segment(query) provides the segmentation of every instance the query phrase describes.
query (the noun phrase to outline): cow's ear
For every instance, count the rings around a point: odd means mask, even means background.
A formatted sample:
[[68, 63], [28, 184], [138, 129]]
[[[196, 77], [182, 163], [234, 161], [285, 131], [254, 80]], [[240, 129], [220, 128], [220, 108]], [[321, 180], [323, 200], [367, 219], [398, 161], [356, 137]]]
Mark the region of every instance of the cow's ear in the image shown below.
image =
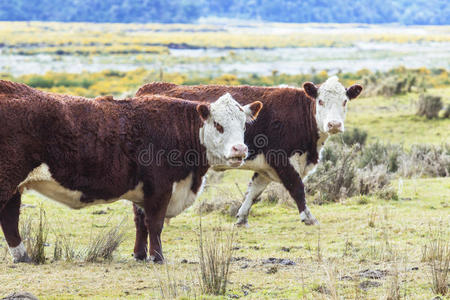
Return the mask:
[[262, 102], [258, 101], [253, 102], [243, 107], [245, 112], [247, 116], [247, 122], [251, 122], [255, 120], [258, 116], [263, 106]]
[[318, 89], [316, 85], [314, 83], [310, 82], [305, 82], [303, 85], [303, 87], [305, 91], [308, 96], [314, 99], [316, 99], [318, 95]]
[[204, 122], [209, 118], [210, 114], [210, 109], [208, 104], [198, 104], [197, 106], [197, 110], [199, 114], [199, 115], [203, 122]]
[[353, 85], [347, 89], [346, 94], [350, 100], [355, 98], [358, 97], [363, 89], [364, 88], [361, 85], [357, 84], [354, 85]]

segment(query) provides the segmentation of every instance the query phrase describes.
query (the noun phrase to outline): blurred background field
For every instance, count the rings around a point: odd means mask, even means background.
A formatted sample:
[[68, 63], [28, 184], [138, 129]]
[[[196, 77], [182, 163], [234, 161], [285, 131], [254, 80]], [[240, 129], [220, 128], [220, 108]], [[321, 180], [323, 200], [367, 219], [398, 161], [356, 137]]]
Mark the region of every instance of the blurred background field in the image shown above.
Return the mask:
[[[32, 22], [0, 22], [0, 79], [18, 81], [43, 90], [89, 97], [112, 94], [118, 99], [132, 97], [140, 86], [151, 81], [167, 81], [179, 84], [244, 84], [270, 86], [286, 85], [300, 87], [304, 81], [322, 82], [336, 74], [346, 86], [356, 83], [364, 85], [363, 95], [349, 104], [345, 134], [336, 136], [327, 142], [321, 164], [307, 182], [308, 202], [321, 223], [321, 227], [305, 227], [300, 221], [292, 200], [280, 185], [272, 184], [251, 211], [250, 228], [237, 230], [228, 288], [223, 295], [215, 298], [274, 299], [430, 299], [436, 296], [432, 263], [450, 258], [448, 249], [450, 216], [450, 26], [271, 23], [217, 19], [191, 24], [135, 24]], [[134, 230], [131, 206], [125, 202], [78, 211], [73, 211], [33, 195], [25, 195], [22, 219], [23, 229], [30, 218], [36, 228], [41, 204], [45, 210], [49, 230], [43, 266], [11, 265], [5, 241], [0, 239], [0, 282], [0, 296], [19, 290], [27, 290], [44, 299], [112, 298], [151, 299], [203, 296], [206, 300], [214, 297], [201, 292], [197, 238], [201, 210], [206, 231], [231, 226], [252, 172], [230, 171], [209, 174], [207, 188], [195, 205], [170, 223], [163, 231], [163, 244], [168, 265], [162, 266], [134, 262], [131, 256]], [[86, 262], [87, 250], [99, 234], [116, 226], [123, 220], [124, 240], [109, 258]], [[428, 255], [438, 232], [447, 250], [442, 256]], [[288, 259], [295, 264], [272, 263], [269, 258]], [[73, 250], [74, 255], [58, 255], [58, 248]]]

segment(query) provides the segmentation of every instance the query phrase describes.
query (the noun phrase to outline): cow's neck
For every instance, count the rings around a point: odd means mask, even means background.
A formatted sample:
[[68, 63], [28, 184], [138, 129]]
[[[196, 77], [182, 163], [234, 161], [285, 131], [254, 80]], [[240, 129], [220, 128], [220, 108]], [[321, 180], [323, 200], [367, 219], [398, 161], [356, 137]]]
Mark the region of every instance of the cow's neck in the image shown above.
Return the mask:
[[[203, 146], [203, 123], [200, 119], [197, 112], [196, 105], [193, 105], [193, 110], [188, 112], [187, 120], [191, 120], [190, 123], [191, 127], [190, 134], [190, 139], [186, 145], [190, 152], [194, 152], [198, 154], [199, 164], [199, 168], [204, 170], [205, 174], [208, 168], [209, 168], [209, 164], [207, 158], [207, 152], [205, 146]], [[187, 156], [187, 152], [182, 155]]]
[[320, 153], [324, 146], [327, 139], [328, 139], [329, 135], [328, 133], [320, 132], [319, 130], [319, 133], [317, 143], [317, 152], [319, 153], [319, 157], [320, 157]]

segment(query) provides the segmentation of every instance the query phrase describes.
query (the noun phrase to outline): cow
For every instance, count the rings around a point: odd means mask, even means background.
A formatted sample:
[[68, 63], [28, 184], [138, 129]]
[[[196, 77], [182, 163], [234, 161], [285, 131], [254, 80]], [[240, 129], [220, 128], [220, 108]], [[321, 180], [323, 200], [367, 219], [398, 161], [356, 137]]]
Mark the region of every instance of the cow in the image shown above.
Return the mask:
[[[244, 105], [256, 99], [262, 102], [264, 107], [259, 116], [252, 126], [247, 128], [245, 135], [245, 141], [249, 148], [249, 155], [241, 169], [251, 170], [255, 172], [250, 183], [243, 203], [237, 215], [237, 225], [243, 225], [248, 226], [248, 216], [254, 200], [259, 197], [269, 183], [273, 181], [282, 183], [295, 201], [300, 214], [301, 221], [308, 225], [319, 224], [306, 205], [304, 185], [302, 179], [312, 172], [319, 161], [319, 154], [325, 142], [329, 136], [344, 131], [344, 122], [346, 114], [348, 101], [356, 98], [362, 92], [362, 86], [357, 84], [353, 85], [346, 89], [334, 75], [319, 86], [309, 82], [303, 83], [303, 88], [241, 86], [207, 85], [191, 86], [181, 86], [169, 83], [157, 82], [146, 84], [139, 89], [135, 96], [156, 95], [156, 94], [192, 100], [211, 102], [220, 94], [229, 93], [240, 103]], [[147, 236], [146, 229], [142, 222], [145, 213], [135, 206], [136, 240], [135, 249], [141, 249], [145, 243]], [[229, 166], [216, 166], [215, 170], [227, 170]]]
[[[230, 94], [225, 93], [209, 103], [187, 101], [166, 96], [146, 96], [120, 100], [104, 97], [94, 99], [43, 92], [19, 83], [0, 80], [0, 223], [14, 262], [26, 262], [30, 260], [19, 234], [18, 226], [22, 192], [32, 190], [76, 210], [92, 205], [111, 203], [120, 199], [126, 199], [145, 210], [146, 232], [150, 232], [150, 257], [156, 262], [163, 262], [163, 257], [160, 237], [165, 216], [175, 216], [192, 204], [196, 196], [201, 190], [204, 176], [210, 165], [218, 164], [238, 167], [249, 153], [244, 141], [245, 123], [254, 121], [262, 107], [261, 102], [252, 102], [244, 106], [236, 102]], [[145, 248], [139, 258], [148, 255]]]

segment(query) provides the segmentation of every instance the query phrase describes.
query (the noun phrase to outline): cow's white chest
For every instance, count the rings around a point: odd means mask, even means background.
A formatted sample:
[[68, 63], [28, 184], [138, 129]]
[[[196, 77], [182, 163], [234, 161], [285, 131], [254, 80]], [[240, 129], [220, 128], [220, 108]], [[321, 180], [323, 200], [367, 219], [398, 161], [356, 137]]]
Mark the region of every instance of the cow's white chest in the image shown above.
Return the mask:
[[64, 204], [73, 209], [80, 209], [92, 205], [110, 203], [123, 199], [129, 200], [138, 204], [142, 204], [144, 199], [143, 190], [143, 184], [139, 183], [134, 190], [129, 191], [123, 195], [117, 198], [107, 199], [96, 199], [88, 203], [80, 201], [83, 194], [81, 191], [71, 190], [64, 187], [53, 178], [47, 164], [42, 164], [31, 172], [28, 176], [19, 186], [19, 191], [22, 192], [25, 190], [33, 190], [46, 197], [57, 202]]
[[[237, 169], [254, 171], [267, 178], [273, 181], [277, 182], [281, 182], [280, 178], [279, 178], [277, 173], [267, 162], [264, 154], [258, 154], [254, 159], [250, 160], [246, 160], [244, 164]], [[215, 166], [212, 168], [216, 171], [224, 171], [230, 169], [234, 169], [236, 168], [231, 168], [227, 166]]]
[[192, 172], [189, 176], [182, 180], [173, 184], [172, 189], [172, 195], [167, 209], [166, 216], [167, 218], [171, 218], [176, 216], [183, 212], [187, 208], [191, 206], [194, 202], [197, 196], [202, 192], [205, 181], [205, 178], [203, 178], [202, 186], [200, 188], [197, 193], [192, 192], [193, 177]]

